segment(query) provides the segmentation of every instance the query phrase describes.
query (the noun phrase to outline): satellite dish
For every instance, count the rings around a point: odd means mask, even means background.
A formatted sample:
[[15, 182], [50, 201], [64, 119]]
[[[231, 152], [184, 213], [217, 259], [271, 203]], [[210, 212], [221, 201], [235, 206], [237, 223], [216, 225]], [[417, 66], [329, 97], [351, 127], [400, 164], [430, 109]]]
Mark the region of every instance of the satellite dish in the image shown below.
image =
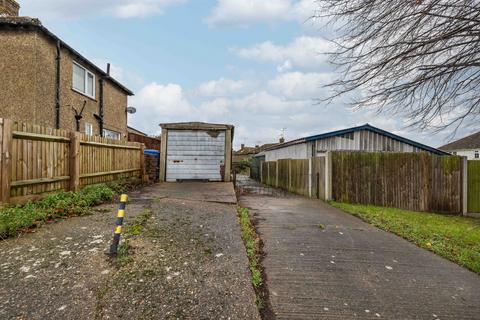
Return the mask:
[[135, 109], [137, 108], [131, 107], [127, 107], [126, 112], [127, 110], [127, 113], [131, 114], [135, 114], [137, 110]]

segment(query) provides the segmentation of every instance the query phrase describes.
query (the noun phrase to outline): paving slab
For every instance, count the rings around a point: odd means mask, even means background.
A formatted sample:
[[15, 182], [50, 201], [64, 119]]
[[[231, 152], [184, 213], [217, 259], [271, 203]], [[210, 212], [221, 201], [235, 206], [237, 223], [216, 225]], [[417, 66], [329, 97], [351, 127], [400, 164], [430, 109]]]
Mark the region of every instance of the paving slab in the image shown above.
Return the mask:
[[390, 233], [383, 231], [320, 201], [294, 196], [285, 198], [251, 195], [243, 195], [240, 199], [240, 205], [248, 207], [257, 220], [257, 227], [263, 241], [266, 255], [263, 261], [272, 309], [278, 319], [480, 319], [480, 276]]

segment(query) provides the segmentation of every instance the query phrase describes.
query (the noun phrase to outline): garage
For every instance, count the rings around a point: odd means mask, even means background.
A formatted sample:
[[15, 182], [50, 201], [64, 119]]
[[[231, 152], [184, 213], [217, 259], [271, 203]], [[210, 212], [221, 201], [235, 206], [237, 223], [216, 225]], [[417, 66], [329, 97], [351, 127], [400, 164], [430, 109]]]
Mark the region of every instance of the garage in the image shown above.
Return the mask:
[[161, 154], [160, 180], [169, 182], [186, 181], [230, 181], [231, 162], [233, 133], [233, 126], [222, 124], [214, 124], [195, 122], [177, 123], [161, 124], [162, 131]]

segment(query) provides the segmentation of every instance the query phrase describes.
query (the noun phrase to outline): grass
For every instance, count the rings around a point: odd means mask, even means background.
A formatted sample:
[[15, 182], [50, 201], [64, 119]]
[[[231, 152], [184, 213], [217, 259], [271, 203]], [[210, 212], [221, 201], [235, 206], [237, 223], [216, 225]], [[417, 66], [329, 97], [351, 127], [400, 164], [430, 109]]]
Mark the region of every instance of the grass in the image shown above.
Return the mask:
[[132, 262], [130, 241], [134, 237], [140, 235], [144, 229], [152, 215], [151, 211], [146, 208], [143, 212], [138, 215], [132, 220], [125, 223], [124, 227], [124, 231], [122, 235], [124, 240], [118, 247], [117, 255], [117, 259], [116, 261], [119, 266], [125, 266], [131, 262]]
[[78, 192], [68, 192], [62, 191], [50, 194], [45, 197], [41, 200], [36, 202], [30, 202], [22, 206], [10, 206], [0, 209], [0, 239], [4, 239], [10, 237], [15, 236], [23, 230], [34, 227], [46, 221], [69, 216], [79, 216], [89, 214], [92, 206], [100, 204], [104, 202], [111, 201], [115, 197], [116, 193], [113, 187], [105, 184], [100, 184], [86, 187]]
[[354, 215], [382, 229], [398, 235], [408, 240], [445, 258], [480, 274], [480, 219], [431, 213], [409, 211], [400, 209], [342, 203], [334, 202], [330, 202], [331, 205], [353, 215]]
[[245, 244], [247, 256], [249, 260], [249, 266], [251, 273], [251, 281], [254, 288], [257, 294], [256, 303], [258, 308], [261, 309], [264, 307], [264, 303], [262, 297], [259, 292], [263, 283], [263, 279], [262, 272], [259, 262], [260, 252], [260, 240], [253, 227], [250, 218], [248, 209], [239, 207], [237, 211], [239, 216], [242, 233], [242, 238]]

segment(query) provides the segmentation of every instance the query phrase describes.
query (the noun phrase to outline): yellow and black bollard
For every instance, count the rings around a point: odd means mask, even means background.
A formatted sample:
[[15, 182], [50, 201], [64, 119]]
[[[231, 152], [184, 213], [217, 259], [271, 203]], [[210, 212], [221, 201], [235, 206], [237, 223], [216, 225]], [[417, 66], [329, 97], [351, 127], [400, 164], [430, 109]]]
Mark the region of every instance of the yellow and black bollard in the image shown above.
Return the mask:
[[115, 257], [117, 253], [118, 247], [120, 241], [120, 237], [121, 235], [123, 222], [125, 215], [126, 204], [128, 200], [128, 196], [126, 194], [122, 194], [120, 198], [120, 203], [117, 218], [113, 241], [110, 250], [109, 254], [111, 257]]

